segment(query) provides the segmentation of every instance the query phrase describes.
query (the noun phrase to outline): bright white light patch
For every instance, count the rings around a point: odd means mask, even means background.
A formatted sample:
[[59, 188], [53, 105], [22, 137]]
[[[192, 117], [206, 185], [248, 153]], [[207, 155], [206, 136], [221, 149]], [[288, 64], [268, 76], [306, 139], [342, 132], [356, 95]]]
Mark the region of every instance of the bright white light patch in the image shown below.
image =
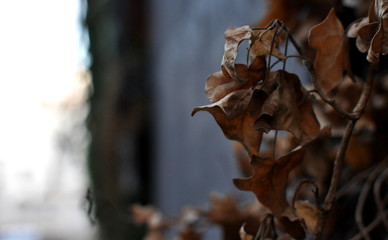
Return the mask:
[[[83, 57], [86, 51], [81, 43], [80, 0], [14, 0], [10, 1], [0, 1], [0, 199], [1, 197], [0, 209], [3, 213], [0, 217], [0, 226], [12, 225], [16, 230], [18, 225], [36, 221], [41, 225], [39, 231], [44, 231], [45, 221], [50, 222], [60, 212], [73, 212], [77, 218], [65, 223], [61, 223], [64, 227], [74, 225], [75, 229], [85, 226], [86, 221], [79, 212], [80, 202], [86, 183], [83, 164], [69, 164], [67, 159], [58, 150], [58, 135], [64, 133], [63, 125], [64, 121], [74, 121], [68, 115], [74, 113], [78, 114], [86, 111], [84, 105], [87, 83], [81, 75], [87, 73]], [[41, 215], [39, 208], [50, 208], [54, 209], [45, 213], [45, 219], [35, 219]], [[28, 219], [18, 216], [18, 211], [23, 212]], [[71, 205], [74, 209], [63, 210]], [[0, 227], [0, 233], [5, 229]], [[62, 215], [62, 219], [68, 219]]]

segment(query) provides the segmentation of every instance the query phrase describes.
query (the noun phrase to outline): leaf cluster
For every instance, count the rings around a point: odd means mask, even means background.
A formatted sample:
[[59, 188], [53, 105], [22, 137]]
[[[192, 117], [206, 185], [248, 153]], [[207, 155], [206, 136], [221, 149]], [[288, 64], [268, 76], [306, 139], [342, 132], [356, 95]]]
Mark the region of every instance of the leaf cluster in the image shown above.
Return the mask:
[[[177, 222], [182, 226], [178, 232], [178, 239], [200, 240], [204, 229], [210, 223], [221, 226], [225, 239], [255, 240], [260, 239], [328, 239], [338, 233], [334, 224], [340, 224], [340, 216], [335, 211], [339, 209], [346, 211], [347, 206], [341, 206], [341, 202], [354, 192], [351, 183], [361, 184], [357, 193], [352, 222], [356, 229], [349, 227], [346, 237], [354, 234], [354, 239], [371, 239], [369, 233], [384, 225], [381, 236], [388, 233], [387, 214], [387, 191], [383, 191], [388, 175], [384, 170], [388, 157], [388, 150], [375, 143], [374, 138], [388, 139], [388, 131], [380, 128], [388, 118], [388, 87], [384, 87], [388, 73], [377, 69], [378, 65], [388, 50], [388, 0], [375, 0], [370, 3], [368, 16], [355, 21], [345, 30], [333, 7], [324, 18], [309, 29], [306, 39], [302, 39], [314, 53], [307, 57], [292, 34], [296, 27], [291, 30], [280, 20], [273, 20], [264, 27], [241, 26], [226, 29], [224, 51], [219, 71], [208, 76], [205, 86], [205, 92], [211, 104], [193, 108], [192, 115], [202, 111], [212, 115], [226, 137], [238, 143], [236, 152], [245, 178], [233, 179], [234, 185], [240, 190], [252, 192], [258, 201], [248, 207], [237, 203], [233, 197], [213, 197], [208, 211], [194, 208], [182, 214]], [[369, 60], [368, 74], [364, 79], [353, 74], [349, 56], [349, 38], [356, 38], [356, 47]], [[147, 209], [134, 214], [149, 226], [148, 240], [166, 239], [162, 233], [166, 226], [170, 227], [175, 223], [159, 220], [155, 225]], [[288, 59], [296, 57], [302, 61], [310, 74], [310, 79], [302, 81], [299, 76], [286, 68]], [[375, 189], [372, 209], [378, 209], [375, 218], [365, 225], [363, 210], [367, 203], [371, 188]], [[239, 45], [244, 41], [248, 43], [245, 64], [237, 63]], [[281, 18], [287, 19], [288, 14], [284, 11], [287, 1], [277, 0], [272, 5], [282, 7]], [[299, 55], [295, 56], [288, 55], [288, 44], [293, 44]], [[298, 13], [297, 9], [291, 8], [290, 13]], [[371, 172], [375, 173], [374, 177], [367, 177]], [[275, 70], [277, 63], [282, 66]], [[270, 16], [274, 14], [271, 7]]]

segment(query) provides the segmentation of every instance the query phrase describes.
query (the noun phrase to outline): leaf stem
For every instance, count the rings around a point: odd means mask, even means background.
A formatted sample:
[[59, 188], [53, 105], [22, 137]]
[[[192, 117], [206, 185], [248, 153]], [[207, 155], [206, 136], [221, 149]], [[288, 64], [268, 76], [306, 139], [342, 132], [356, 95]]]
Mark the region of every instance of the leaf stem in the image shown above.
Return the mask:
[[275, 41], [278, 34], [279, 34], [278, 31], [278, 25], [275, 25], [275, 30], [271, 43], [269, 55], [268, 57], [267, 70], [265, 78], [264, 82], [265, 81], [266, 81], [268, 77], [271, 66], [271, 62], [272, 54], [274, 46]]
[[[288, 50], [288, 43], [290, 34], [288, 33], [287, 32], [286, 37], [285, 46], [284, 55], [287, 56]], [[286, 62], [288, 58], [286, 58], [283, 62], [283, 69], [281, 70], [285, 71], [286, 66]]]
[[319, 95], [322, 100], [328, 104], [336, 111], [344, 117], [350, 120], [358, 120], [360, 116], [360, 115], [355, 113], [354, 111], [350, 113], [346, 111], [337, 103], [335, 99], [333, 99], [326, 95], [327, 94], [323, 91], [314, 75], [314, 70], [312, 65], [308, 64], [306, 66], [310, 73], [315, 92]]

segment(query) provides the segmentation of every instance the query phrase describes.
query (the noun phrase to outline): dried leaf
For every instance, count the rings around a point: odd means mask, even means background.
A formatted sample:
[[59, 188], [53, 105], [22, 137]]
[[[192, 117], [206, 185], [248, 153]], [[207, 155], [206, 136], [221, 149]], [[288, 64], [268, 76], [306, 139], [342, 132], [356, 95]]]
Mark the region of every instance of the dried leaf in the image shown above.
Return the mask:
[[188, 226], [180, 232], [179, 236], [179, 240], [201, 240], [203, 238], [203, 234], [202, 234], [192, 227]]
[[350, 26], [348, 33], [348, 37], [357, 37], [356, 44], [358, 49], [362, 52], [368, 51], [367, 60], [370, 62], [378, 62], [380, 54], [386, 55], [388, 52], [388, 0], [376, 0], [372, 1], [369, 9], [369, 13], [368, 17], [357, 21]]
[[240, 239], [243, 240], [253, 240], [254, 238], [254, 236], [247, 233], [246, 232], [244, 228], [245, 224], [243, 224], [240, 229], [239, 231]]
[[[310, 179], [314, 179], [314, 182], [322, 192], [325, 192], [327, 187], [327, 182], [331, 175], [332, 162], [333, 162], [336, 152], [332, 147], [332, 141], [331, 134], [332, 130], [330, 125], [327, 125], [322, 128], [319, 136], [315, 139], [304, 146], [306, 150], [301, 168], [297, 169], [302, 172], [296, 173], [295, 171], [294, 174], [298, 177], [302, 175]], [[308, 192], [309, 197], [312, 192]]]
[[131, 206], [131, 211], [134, 217], [134, 223], [139, 224], [147, 224], [148, 230], [147, 234], [144, 236], [144, 240], [166, 240], [166, 239], [163, 234], [163, 232], [169, 225], [169, 223], [165, 220], [163, 218], [160, 212], [155, 209], [154, 207], [150, 206], [145, 206], [137, 205], [138, 204]]
[[213, 116], [227, 138], [241, 142], [250, 153], [259, 155], [259, 147], [261, 142], [262, 132], [258, 131], [253, 128], [254, 123], [259, 113], [261, 105], [265, 96], [256, 90], [246, 89], [243, 89], [232, 92], [220, 100], [212, 104], [195, 108], [192, 113], [192, 115], [199, 111], [206, 111], [213, 115]]
[[[388, 34], [388, 31], [384, 30], [384, 25], [382, 20], [381, 20], [378, 31], [376, 32], [371, 41], [370, 46], [367, 57], [368, 62], [377, 62], [380, 54], [384, 54], [388, 53], [388, 37], [385, 35]], [[386, 19], [386, 26], [388, 23], [388, 19]]]
[[388, 0], [375, 0], [374, 3], [374, 12], [376, 17], [377, 15], [377, 18], [383, 18], [383, 17], [388, 11]]
[[379, 26], [378, 22], [372, 22], [374, 23], [369, 23], [359, 28], [359, 29], [357, 33], [358, 34], [358, 38], [356, 40], [356, 45], [359, 51], [363, 53], [367, 52], [370, 47], [370, 45], [375, 34]]
[[369, 130], [365, 129], [356, 133], [351, 137], [345, 159], [346, 163], [353, 169], [357, 170], [357, 171], [361, 170], [366, 169], [371, 166], [374, 162], [373, 154], [373, 149], [374, 145], [371, 136], [369, 136], [373, 134]]
[[[211, 195], [211, 207], [206, 215], [208, 220], [212, 223], [220, 225], [223, 231], [223, 240], [234, 240], [239, 238], [239, 231], [240, 227], [244, 222], [248, 222], [252, 223], [251, 219], [245, 210], [239, 207], [235, 199], [231, 196], [223, 196]], [[257, 221], [254, 222], [254, 224], [257, 225]]]
[[244, 82], [237, 82], [233, 80], [223, 66], [222, 67], [223, 71], [221, 71], [214, 73], [208, 77], [206, 83], [205, 88], [205, 92], [211, 102], [215, 102], [226, 96], [228, 94], [236, 90], [249, 88], [255, 85], [258, 81], [262, 80], [265, 76], [266, 69], [266, 65], [265, 58], [256, 58], [252, 64], [248, 67], [242, 64], [236, 64], [235, 67], [236, 73], [239, 78], [244, 80]]
[[165, 238], [161, 232], [157, 230], [151, 230], [144, 236], [144, 240], [167, 240], [167, 238]]
[[309, 35], [309, 45], [317, 51], [314, 63], [314, 67], [315, 77], [319, 83], [321, 88], [326, 92], [328, 92], [336, 86], [337, 86], [342, 79], [344, 69], [350, 74], [351, 74], [349, 61], [347, 53], [347, 46], [345, 42], [343, 26], [336, 16], [333, 8], [324, 21], [312, 28]]
[[250, 55], [254, 57], [261, 56], [269, 56], [271, 55], [283, 60], [286, 59], [286, 56], [282, 54], [280, 50], [279, 49], [279, 45], [284, 41], [284, 37], [283, 33], [278, 34], [276, 28], [272, 29], [262, 30], [255, 31], [256, 35], [252, 38], [252, 43], [250, 47]]
[[229, 196], [223, 196], [211, 195], [211, 206], [209, 211], [207, 215], [208, 218], [211, 222], [216, 223], [223, 225], [230, 225], [233, 223], [237, 223], [239, 227], [246, 216], [239, 208], [236, 201], [233, 197]]
[[[299, 79], [296, 75], [280, 70], [274, 73], [270, 73], [268, 79], [263, 83], [257, 84], [254, 89], [241, 89], [233, 91], [218, 101], [212, 104], [195, 108], [192, 115], [199, 111], [206, 111], [212, 114], [227, 138], [241, 142], [250, 153], [259, 156], [259, 148], [261, 141], [262, 131], [266, 132], [272, 129], [279, 130], [286, 130], [290, 132], [298, 139], [299, 143], [304, 144], [312, 140], [319, 134], [320, 128], [317, 120], [313, 111], [311, 99], [306, 91], [302, 86]], [[214, 99], [218, 99], [219, 95], [213, 94]]]
[[303, 88], [297, 75], [280, 70], [270, 75], [270, 76], [262, 89], [268, 93], [268, 97], [263, 104], [259, 116], [255, 122], [255, 129], [261, 130], [267, 132], [270, 130], [286, 130], [293, 134], [301, 144], [305, 144], [315, 138], [320, 133], [320, 126], [313, 110], [311, 98], [305, 89]]
[[256, 236], [256, 239], [259, 240], [275, 240], [277, 236], [275, 228], [274, 219], [273, 215], [269, 214], [265, 216], [260, 225], [260, 227]]
[[302, 240], [305, 239], [305, 231], [303, 227], [302, 228], [301, 223], [299, 219], [292, 220], [288, 217], [282, 216], [284, 217], [278, 218], [278, 220], [284, 231], [288, 233], [288, 235], [289, 235], [298, 240]]
[[224, 48], [224, 53], [221, 66], [222, 65], [223, 66], [232, 79], [238, 82], [244, 82], [244, 80], [238, 78], [235, 67], [235, 61], [238, 54], [238, 45], [244, 40], [248, 40], [252, 37], [252, 32], [251, 28], [247, 25], [240, 27], [233, 27], [229, 28], [225, 31], [224, 36], [226, 40]]
[[250, 158], [243, 145], [237, 142], [236, 141], [233, 145], [235, 156], [238, 162], [239, 169], [242, 175], [247, 177], [250, 176], [251, 172]]
[[282, 227], [293, 237], [299, 239], [304, 238], [304, 232], [296, 218], [291, 208], [286, 199], [285, 192], [287, 185], [289, 172], [301, 162], [305, 151], [303, 147], [293, 151], [277, 160], [269, 159], [261, 159], [256, 156], [252, 156], [252, 164], [254, 169], [254, 173], [251, 177], [244, 179], [234, 179], [235, 186], [241, 190], [253, 192], [261, 203], [270, 209], [276, 218], [282, 223]]
[[320, 211], [317, 205], [306, 201], [299, 200], [294, 203], [295, 211], [296, 215], [303, 220], [307, 228], [308, 232], [312, 234], [316, 234], [318, 229], [317, 228], [317, 227]]
[[150, 206], [143, 206], [135, 204], [131, 206], [130, 210], [133, 215], [134, 219], [134, 223], [139, 224], [144, 224], [148, 222], [155, 214], [159, 214], [158, 213], [154, 207]]
[[367, 52], [370, 46], [371, 41], [379, 26], [378, 19], [379, 18], [375, 15], [374, 6], [373, 1], [369, 8], [368, 17], [363, 18], [357, 20], [351, 24], [347, 32], [347, 36], [351, 38], [353, 38], [357, 37], [356, 41], [356, 45], [359, 51], [363, 53]]

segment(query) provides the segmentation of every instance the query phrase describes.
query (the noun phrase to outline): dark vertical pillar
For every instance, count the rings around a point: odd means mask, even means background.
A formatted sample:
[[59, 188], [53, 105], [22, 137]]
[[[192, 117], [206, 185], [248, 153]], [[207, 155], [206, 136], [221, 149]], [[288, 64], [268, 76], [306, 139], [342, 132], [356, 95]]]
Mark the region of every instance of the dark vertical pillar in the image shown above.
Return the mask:
[[132, 239], [139, 239], [141, 231], [131, 225], [128, 208], [133, 202], [149, 202], [149, 165], [151, 149], [149, 133], [151, 128], [149, 119], [150, 97], [149, 71], [147, 67], [148, 45], [147, 39], [148, 26], [145, 15], [147, 1], [124, 0], [88, 0], [88, 7], [86, 22], [90, 39], [91, 69], [93, 80], [93, 89], [89, 100], [90, 110], [88, 123], [91, 137], [89, 164], [91, 183], [96, 205], [96, 215], [101, 231], [103, 239], [111, 240]]

